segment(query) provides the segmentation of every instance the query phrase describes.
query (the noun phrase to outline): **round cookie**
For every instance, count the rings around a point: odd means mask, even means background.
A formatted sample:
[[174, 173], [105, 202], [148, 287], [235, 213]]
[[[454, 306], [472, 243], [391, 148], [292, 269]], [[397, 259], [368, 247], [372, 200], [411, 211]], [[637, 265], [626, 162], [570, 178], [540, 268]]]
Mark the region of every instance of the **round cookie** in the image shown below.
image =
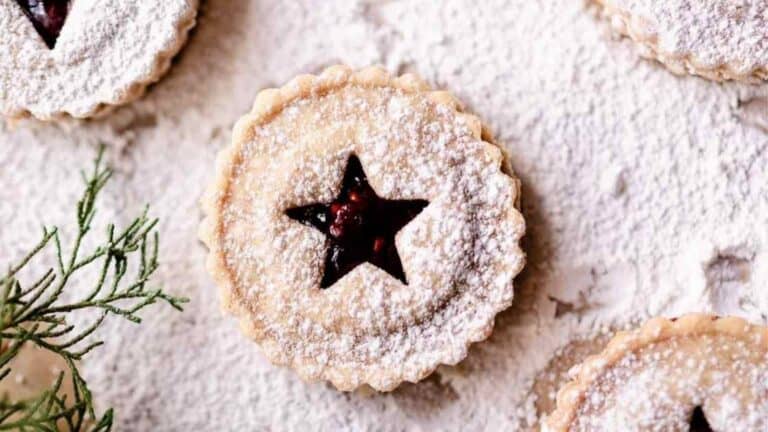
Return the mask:
[[661, 318], [653, 319], [635, 331], [618, 333], [603, 352], [588, 359], [574, 371], [575, 379], [560, 390], [557, 399], [557, 408], [548, 418], [544, 428], [547, 432], [564, 431], [668, 431], [672, 432], [737, 430], [744, 431], [768, 430], [768, 329], [750, 324], [739, 318], [719, 318], [707, 315], [690, 315], [674, 320]]
[[511, 305], [514, 279], [525, 262], [518, 243], [526, 227], [516, 204], [519, 198], [519, 180], [503, 172], [501, 150], [483, 139], [480, 120], [461, 111], [455, 99], [445, 92], [431, 91], [425, 83], [409, 74], [395, 79], [377, 67], [356, 71], [337, 65], [316, 76], [300, 76], [281, 88], [260, 92], [252, 111], [236, 124], [232, 145], [221, 153], [216, 167], [217, 178], [203, 202], [206, 217], [200, 235], [210, 250], [208, 266], [222, 292], [224, 307], [240, 318], [243, 330], [259, 343], [272, 362], [292, 367], [306, 380], [330, 380], [338, 389], [351, 390], [366, 384], [378, 390], [391, 390], [403, 381], [419, 381], [441, 364], [455, 364], [466, 356], [468, 346], [491, 335], [495, 314]]
[[768, 78], [768, 37], [765, 32], [768, 27], [768, 2], [762, 1], [747, 2], [727, 0], [591, 0], [602, 7], [603, 13], [617, 32], [630, 38], [639, 45], [641, 55], [659, 61], [674, 73], [699, 75], [716, 81], [735, 80], [750, 82], [760, 82]]
[[198, 0], [173, 0], [155, 1], [133, 0], [50, 0], [45, 2], [26, 0], [0, 0], [0, 26], [4, 29], [0, 36], [0, 113], [11, 119], [32, 116], [46, 121], [67, 116], [85, 118], [106, 112], [111, 108], [134, 100], [142, 95], [148, 85], [158, 80], [170, 67], [171, 59], [185, 43], [189, 29], [194, 26]]

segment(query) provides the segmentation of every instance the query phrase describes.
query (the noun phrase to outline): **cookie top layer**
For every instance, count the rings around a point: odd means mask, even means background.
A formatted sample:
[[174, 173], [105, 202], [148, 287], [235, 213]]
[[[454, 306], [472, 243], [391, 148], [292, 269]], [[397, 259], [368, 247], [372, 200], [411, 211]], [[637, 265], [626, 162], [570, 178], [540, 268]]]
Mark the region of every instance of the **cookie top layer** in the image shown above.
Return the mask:
[[768, 78], [768, 1], [698, 0], [595, 0], [602, 5], [617, 30], [629, 36], [645, 48], [645, 54], [666, 64], [675, 72], [681, 73], [686, 72], [705, 76], [716, 80], [735, 79], [750, 81]]
[[194, 25], [198, 0], [143, 1], [139, 0], [72, 0], [54, 45], [50, 33], [56, 29], [42, 29], [45, 17], [36, 19], [15, 0], [0, 0], [0, 25], [3, 29], [0, 39], [0, 112], [10, 118], [32, 116], [46, 120], [64, 116], [87, 117], [103, 112], [112, 106], [128, 102], [140, 96], [148, 85], [158, 79], [169, 67], [170, 61], [186, 40], [188, 30]]
[[[425, 84], [411, 75], [395, 78], [376, 68], [354, 72], [345, 67], [332, 67], [319, 76], [300, 76], [279, 90], [265, 90], [258, 97], [253, 111], [236, 124], [233, 144], [220, 155], [216, 181], [203, 202], [207, 216], [200, 235], [210, 248], [209, 267], [223, 293], [225, 307], [240, 317], [244, 330], [259, 342], [265, 352], [275, 363], [291, 365], [306, 379], [326, 379], [345, 391], [367, 383], [378, 390], [390, 390], [404, 380], [419, 381], [442, 363], [454, 364], [464, 358], [469, 344], [489, 336], [495, 314], [512, 304], [514, 278], [523, 267], [524, 257], [518, 243], [524, 232], [524, 220], [515, 205], [519, 198], [519, 181], [501, 171], [501, 150], [482, 139], [479, 119], [461, 112], [454, 98], [443, 92], [431, 92]], [[289, 210], [320, 203], [331, 203], [345, 195], [343, 181], [352, 157], [358, 159], [370, 187], [382, 199], [425, 203], [395, 235], [395, 245], [405, 274], [403, 279], [368, 261], [356, 266], [328, 286], [323, 283], [329, 249], [334, 244], [328, 234], [289, 215]]]
[[617, 334], [603, 353], [591, 358], [575, 370], [576, 379], [559, 392], [557, 409], [547, 421], [548, 431], [675, 431], [686, 432], [690, 430], [768, 430], [768, 330], [735, 318], [718, 318], [702, 315], [690, 315], [674, 321], [656, 318], [637, 331]]

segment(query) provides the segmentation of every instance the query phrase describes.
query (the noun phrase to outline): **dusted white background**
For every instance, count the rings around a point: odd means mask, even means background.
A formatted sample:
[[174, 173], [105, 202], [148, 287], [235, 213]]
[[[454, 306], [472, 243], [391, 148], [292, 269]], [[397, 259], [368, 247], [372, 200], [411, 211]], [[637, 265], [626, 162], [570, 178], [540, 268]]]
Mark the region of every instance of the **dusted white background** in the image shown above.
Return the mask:
[[[225, 430], [517, 430], [532, 426], [536, 418], [532, 382], [560, 346], [601, 329], [650, 315], [702, 311], [744, 315], [762, 323], [768, 310], [768, 253], [764, 247], [768, 234], [768, 87], [712, 83], [698, 78], [673, 76], [656, 64], [639, 59], [629, 42], [613, 39], [580, 0], [315, 1], [206, 0], [197, 27], [168, 76], [143, 99], [100, 120], [50, 125], [29, 121], [0, 129], [0, 264], [17, 257], [38, 239], [40, 223], [71, 224], [73, 199], [80, 193], [79, 169], [87, 167], [98, 142], [104, 142], [116, 172], [103, 197], [101, 215], [126, 222], [148, 201], [161, 220], [162, 266], [157, 279], [170, 291], [193, 299], [182, 315], [165, 308], [153, 308], [142, 327], [113, 319], [101, 333], [109, 343], [92, 354], [83, 367], [102, 406], [116, 407], [119, 430], [142, 431]], [[523, 182], [529, 264], [519, 280], [515, 305], [500, 316], [492, 339], [476, 346], [458, 368], [445, 368], [420, 385], [407, 384], [389, 395], [342, 394], [323, 384], [305, 384], [289, 371], [271, 366], [218, 308], [217, 293], [203, 267], [205, 251], [197, 240], [198, 198], [211, 177], [215, 153], [229, 142], [231, 127], [261, 89], [340, 62], [360, 67], [379, 63], [394, 72], [417, 72], [435, 86], [452, 91], [489, 124]]]

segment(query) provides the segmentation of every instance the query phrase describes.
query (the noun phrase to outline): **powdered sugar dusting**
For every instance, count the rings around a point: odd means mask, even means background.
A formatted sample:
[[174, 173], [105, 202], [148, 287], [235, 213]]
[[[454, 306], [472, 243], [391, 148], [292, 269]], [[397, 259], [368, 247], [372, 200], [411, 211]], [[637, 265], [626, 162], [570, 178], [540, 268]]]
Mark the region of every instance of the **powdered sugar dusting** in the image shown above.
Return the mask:
[[78, 0], [72, 1], [70, 11], [54, 49], [49, 49], [15, 0], [0, 0], [0, 23], [3, 29], [0, 47], [0, 113], [11, 116], [20, 116], [28, 112], [39, 118], [47, 119], [67, 114], [79, 117], [88, 116], [105, 105], [120, 103], [139, 95], [146, 85], [157, 79], [186, 38], [186, 32], [194, 21], [198, 0], [135, 1]]
[[650, 345], [628, 354], [604, 373], [590, 387], [571, 427], [571, 431], [688, 431], [693, 410], [697, 406], [701, 406], [712, 430], [727, 430], [760, 431], [768, 428], [768, 353], [751, 342], [719, 334], [692, 337], [677, 337]]
[[[170, 291], [193, 298], [183, 315], [160, 308], [146, 315], [143, 327], [111, 321], [102, 334], [109, 340], [83, 366], [101, 407], [115, 406], [119, 431], [247, 430], [398, 431], [531, 430], [539, 418], [533, 381], [569, 341], [589, 338], [600, 329], [651, 315], [704, 311], [741, 315], [762, 323], [768, 306], [767, 233], [768, 135], [761, 125], [765, 87], [678, 77], [651, 62], [638, 60], [628, 40], [613, 40], [581, 1], [527, 0], [358, 1], [354, 0], [239, 1], [205, 0], [195, 33], [169, 74], [142, 99], [99, 120], [55, 126], [23, 123], [14, 131], [0, 126], [0, 216], [0, 264], [20, 255], [38, 239], [40, 223], [72, 223], [71, 204], [79, 192], [77, 169], [86, 166], [97, 142], [105, 142], [116, 173], [100, 205], [101, 216], [127, 219], [147, 201], [161, 221], [161, 266], [158, 280]], [[442, 368], [425, 382], [380, 395], [341, 393], [326, 385], [304, 383], [294, 372], [272, 365], [220, 310], [219, 295], [203, 264], [207, 251], [198, 243], [199, 198], [212, 177], [215, 154], [230, 143], [232, 123], [251, 107], [256, 93], [301, 73], [315, 73], [336, 62], [362, 67], [381, 62], [392, 72], [415, 71], [435, 87], [452, 91], [488, 124], [522, 181], [528, 266], [516, 283], [513, 307], [498, 316], [491, 339], [473, 346], [458, 367]]]
[[610, 14], [614, 14], [614, 23], [623, 32], [629, 32], [639, 41], [647, 44], [665, 60], [690, 61], [689, 67], [711, 70], [721, 68], [728, 68], [738, 75], [747, 76], [758, 70], [765, 72], [768, 61], [768, 2], [761, 0], [717, 0], [711, 1], [689, 0], [601, 0], [607, 7]]
[[[308, 378], [327, 378], [345, 390], [367, 383], [381, 389], [393, 388], [402, 379], [417, 381], [441, 363], [456, 363], [466, 355], [466, 345], [486, 337], [496, 313], [510, 305], [513, 293], [512, 282], [525, 260], [517, 244], [525, 229], [522, 218], [513, 207], [518, 198], [517, 182], [501, 173], [499, 150], [477, 139], [460, 114], [428, 100], [425, 94], [409, 94], [396, 89], [349, 86], [323, 95], [300, 99], [254, 130], [255, 138], [239, 148], [231, 184], [224, 192], [222, 236], [213, 239], [213, 249], [222, 248], [227, 270], [234, 280], [234, 307], [251, 326], [257, 339], [267, 339], [266, 353], [280, 362], [291, 364]], [[431, 204], [397, 235], [396, 242], [408, 280], [407, 286], [372, 265], [362, 264], [325, 291], [320, 288], [327, 245], [323, 235], [284, 216], [285, 209], [330, 200], [337, 195], [345, 162], [351, 153], [359, 157], [376, 193], [387, 199], [425, 199]]]

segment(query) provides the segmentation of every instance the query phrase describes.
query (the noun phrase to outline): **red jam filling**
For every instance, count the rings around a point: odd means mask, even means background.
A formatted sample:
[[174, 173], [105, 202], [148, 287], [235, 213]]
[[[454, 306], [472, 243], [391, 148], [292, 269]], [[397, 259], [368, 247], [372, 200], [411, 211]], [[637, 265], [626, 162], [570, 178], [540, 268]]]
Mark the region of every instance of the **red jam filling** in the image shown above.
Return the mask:
[[35, 28], [50, 49], [54, 48], [69, 11], [70, 0], [15, 0], [22, 8], [25, 14], [32, 22]]
[[353, 154], [348, 161], [340, 191], [335, 200], [327, 204], [321, 203], [288, 209], [285, 213], [289, 218], [315, 228], [327, 236], [330, 244], [327, 252], [323, 277], [321, 281], [321, 288], [328, 288], [359, 265], [368, 262], [383, 270], [407, 285], [407, 281], [395, 243], [395, 235], [422, 211], [429, 203], [424, 200], [389, 200], [380, 198], [369, 184], [359, 159]]
[[690, 425], [690, 432], [713, 432], [709, 424], [703, 411], [701, 406], [697, 406], [694, 410], [691, 418]]

